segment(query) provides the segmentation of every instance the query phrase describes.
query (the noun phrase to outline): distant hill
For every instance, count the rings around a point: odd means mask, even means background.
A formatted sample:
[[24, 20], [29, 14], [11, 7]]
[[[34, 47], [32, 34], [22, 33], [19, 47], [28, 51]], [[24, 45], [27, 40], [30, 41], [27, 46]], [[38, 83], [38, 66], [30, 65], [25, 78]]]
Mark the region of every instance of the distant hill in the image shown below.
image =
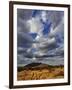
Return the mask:
[[39, 70], [46, 69], [50, 69], [58, 67], [63, 67], [63, 65], [54, 66], [46, 64], [40, 63], [31, 63], [23, 67], [18, 67], [18, 71], [27, 70]]
[[35, 67], [41, 65], [43, 63], [31, 63], [25, 66], [26, 67]]

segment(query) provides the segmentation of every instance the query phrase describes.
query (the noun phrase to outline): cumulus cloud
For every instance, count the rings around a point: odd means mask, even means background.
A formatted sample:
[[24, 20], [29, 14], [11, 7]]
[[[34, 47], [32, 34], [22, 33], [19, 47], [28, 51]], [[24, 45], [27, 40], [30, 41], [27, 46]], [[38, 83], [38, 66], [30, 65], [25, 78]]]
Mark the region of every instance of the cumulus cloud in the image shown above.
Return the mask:
[[[62, 11], [43, 11], [45, 10], [40, 11], [38, 10], [39, 12], [32, 10], [27, 10], [19, 9], [18, 12], [17, 27], [17, 42], [18, 50], [17, 48], [18, 58], [18, 64], [23, 63], [24, 63], [23, 60], [24, 62], [25, 60], [25, 64], [32, 62], [33, 61], [41, 62], [39, 61], [43, 62], [44, 59], [45, 59], [48, 64], [49, 62], [47, 61], [52, 60], [56, 60], [54, 59], [63, 60], [64, 54], [64, 23], [63, 21], [64, 15]], [[47, 58], [42, 59], [41, 57], [36, 59], [36, 56], [41, 56], [43, 57], [45, 55], [49, 57], [46, 59]], [[34, 39], [31, 33], [37, 33], [37, 35]], [[45, 34], [47, 30], [48, 31], [46, 35], [42, 33], [45, 32]], [[53, 24], [49, 26], [48, 26], [51, 22]], [[46, 30], [46, 31], [43, 30], [47, 29]], [[35, 59], [32, 58], [35, 57]], [[20, 62], [21, 61], [23, 62]]]
[[[38, 44], [37, 43], [35, 47], [38, 48], [38, 51], [36, 52], [36, 54], [41, 55], [41, 56], [47, 54], [53, 55], [56, 56], [56, 55], [61, 55], [61, 56], [64, 56], [64, 45], [63, 44], [64, 44], [64, 38], [63, 37], [64, 35], [63, 35], [64, 33], [63, 32], [64, 32], [64, 25], [63, 25], [64, 23], [63, 23], [63, 18], [62, 21], [59, 23], [59, 25], [55, 28], [55, 30], [52, 31], [49, 34], [48, 38], [45, 38], [44, 36], [40, 37], [38, 35], [37, 39], [35, 39], [39, 41], [39, 43]], [[51, 52], [51, 50], [53, 51]], [[60, 41], [61, 41], [61, 42]], [[50, 51], [50, 52], [49, 51]], [[49, 53], [48, 53], [49, 52]]]

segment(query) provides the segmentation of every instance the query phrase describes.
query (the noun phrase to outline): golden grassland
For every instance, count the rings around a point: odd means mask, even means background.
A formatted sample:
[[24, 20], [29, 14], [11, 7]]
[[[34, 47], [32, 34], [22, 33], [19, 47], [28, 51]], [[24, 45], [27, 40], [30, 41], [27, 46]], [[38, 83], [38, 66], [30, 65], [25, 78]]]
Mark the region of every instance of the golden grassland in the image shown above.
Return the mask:
[[19, 67], [18, 69], [17, 76], [17, 80], [35, 80], [48, 79], [62, 78], [64, 78], [64, 66], [51, 66], [47, 65], [49, 66], [44, 67], [46, 66], [42, 67], [44, 66], [34, 67], [29, 68]]

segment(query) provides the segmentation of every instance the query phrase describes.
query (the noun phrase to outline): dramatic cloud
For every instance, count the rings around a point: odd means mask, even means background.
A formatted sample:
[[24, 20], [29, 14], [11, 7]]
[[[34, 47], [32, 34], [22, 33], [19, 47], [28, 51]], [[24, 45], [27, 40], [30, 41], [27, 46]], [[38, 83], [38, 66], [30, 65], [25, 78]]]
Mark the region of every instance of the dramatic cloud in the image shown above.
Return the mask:
[[28, 26], [29, 26], [31, 34], [32, 33], [37, 33], [41, 31], [43, 27], [41, 21], [40, 23], [39, 17], [35, 17], [37, 18], [33, 18], [27, 21]]
[[[17, 9], [17, 15], [18, 19], [21, 18], [23, 20], [29, 20], [32, 16], [32, 10], [28, 9]], [[19, 23], [19, 22], [18, 21], [18, 23]]]
[[[33, 62], [40, 62], [44, 63], [45, 62], [49, 64], [53, 64], [54, 65], [56, 64], [63, 64], [64, 60], [63, 61], [64, 57], [64, 22], [63, 18], [64, 20], [64, 15], [63, 11], [52, 11], [36, 10], [30, 10], [18, 9], [17, 14], [17, 47], [18, 47], [17, 51], [18, 57], [17, 55], [18, 61], [18, 65], [22, 65], [27, 64]], [[53, 63], [53, 59], [54, 60], [54, 64]], [[58, 59], [58, 63], [57, 61]]]

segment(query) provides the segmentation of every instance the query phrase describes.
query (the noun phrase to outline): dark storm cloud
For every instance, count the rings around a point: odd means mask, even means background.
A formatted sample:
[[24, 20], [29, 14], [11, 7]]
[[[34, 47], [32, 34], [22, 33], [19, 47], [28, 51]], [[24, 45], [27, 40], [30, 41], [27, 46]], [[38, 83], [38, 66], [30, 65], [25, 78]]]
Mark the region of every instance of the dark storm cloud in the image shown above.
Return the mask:
[[24, 32], [22, 33], [26, 32], [24, 33], [29, 32], [29, 28], [25, 20], [24, 20], [20, 18], [18, 20], [19, 25], [17, 25], [17, 31], [20, 32]]
[[25, 20], [29, 20], [32, 16], [32, 10], [28, 9], [17, 9], [17, 17], [22, 19]]
[[64, 45], [62, 44], [61, 43], [60, 47], [58, 47], [48, 51], [48, 55], [53, 55], [55, 58], [57, 56], [64, 57]]
[[20, 32], [29, 32], [29, 28], [27, 24], [27, 20], [31, 19], [32, 17], [32, 10], [27, 10], [29, 9], [25, 10], [27, 9], [17, 9], [17, 31]]
[[31, 46], [33, 42], [33, 40], [31, 36], [26, 33], [20, 32], [18, 33], [17, 42], [18, 47], [19, 46], [28, 48], [31, 47]]
[[33, 40], [31, 36], [26, 33], [29, 33], [30, 32], [29, 28], [27, 24], [27, 20], [29, 20], [31, 18], [32, 14], [32, 10], [21, 9], [17, 9], [17, 43], [18, 47], [28, 48], [31, 47]]
[[17, 59], [17, 64], [18, 66], [22, 66], [23, 64], [23, 66], [31, 62], [32, 61], [28, 58], [24, 57], [24, 55], [22, 54], [18, 54], [17, 57], [18, 61]]

